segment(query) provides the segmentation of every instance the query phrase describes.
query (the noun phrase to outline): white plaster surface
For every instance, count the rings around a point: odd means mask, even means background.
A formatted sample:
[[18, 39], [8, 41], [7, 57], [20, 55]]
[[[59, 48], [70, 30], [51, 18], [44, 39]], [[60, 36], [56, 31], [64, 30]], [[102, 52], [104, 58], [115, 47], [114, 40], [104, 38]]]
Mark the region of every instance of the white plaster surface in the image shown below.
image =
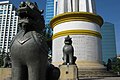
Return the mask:
[[72, 22], [67, 22], [56, 25], [53, 30], [53, 34], [55, 34], [62, 31], [71, 30], [88, 30], [95, 31], [101, 33], [101, 30], [99, 25], [95, 23], [82, 21], [70, 21]]
[[[85, 35], [70, 35], [71, 39], [72, 38], [74, 50], [74, 53], [77, 58], [77, 61], [89, 61], [93, 62], [91, 61], [95, 62], [97, 61], [100, 62], [101, 60], [101, 56], [102, 52], [101, 47], [101, 39], [93, 36]], [[64, 37], [60, 37], [53, 40], [53, 59], [52, 57], [53, 62], [63, 62], [62, 57], [63, 57], [63, 53], [64, 39], [66, 36], [62, 36]]]

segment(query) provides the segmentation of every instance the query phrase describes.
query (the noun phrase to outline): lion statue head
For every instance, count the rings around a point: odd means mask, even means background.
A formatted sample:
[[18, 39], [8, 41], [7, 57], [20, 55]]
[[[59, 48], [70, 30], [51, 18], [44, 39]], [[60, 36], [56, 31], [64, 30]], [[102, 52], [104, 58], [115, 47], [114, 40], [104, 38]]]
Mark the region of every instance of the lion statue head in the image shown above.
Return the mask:
[[35, 3], [29, 2], [21, 2], [21, 3], [17, 12], [18, 12], [19, 20], [19, 21], [18, 25], [23, 29], [29, 30], [27, 29], [42, 31], [44, 28], [45, 27], [43, 15], [42, 16], [43, 10], [39, 10], [36, 1]]

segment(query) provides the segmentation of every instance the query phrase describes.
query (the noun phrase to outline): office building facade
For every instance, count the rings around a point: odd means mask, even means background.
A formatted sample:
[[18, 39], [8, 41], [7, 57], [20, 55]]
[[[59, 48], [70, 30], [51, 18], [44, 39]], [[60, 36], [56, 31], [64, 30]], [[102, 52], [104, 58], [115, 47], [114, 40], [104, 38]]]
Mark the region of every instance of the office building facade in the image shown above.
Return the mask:
[[109, 61], [107, 60], [115, 57], [117, 57], [116, 46], [115, 33], [114, 24], [107, 22], [105, 22], [102, 27], [101, 29], [102, 35], [102, 54], [103, 58], [102, 56], [103, 59], [102, 60], [106, 62]]
[[1, 1], [0, 4], [0, 50], [1, 52], [5, 52], [5, 53], [9, 52], [9, 49], [10, 43], [13, 38], [17, 33], [18, 29], [17, 25], [18, 23], [18, 16], [16, 16], [16, 13], [14, 9], [16, 8], [11, 4], [10, 3], [9, 1]]
[[53, 18], [54, 14], [54, 0], [47, 0], [46, 3], [46, 11], [45, 20], [45, 24], [49, 24], [51, 19]]

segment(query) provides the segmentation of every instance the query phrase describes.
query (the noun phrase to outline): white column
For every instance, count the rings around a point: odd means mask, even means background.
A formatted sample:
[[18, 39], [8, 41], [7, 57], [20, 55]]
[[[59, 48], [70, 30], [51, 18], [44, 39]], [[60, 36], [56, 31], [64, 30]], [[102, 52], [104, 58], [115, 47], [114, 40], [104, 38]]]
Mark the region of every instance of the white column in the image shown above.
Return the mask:
[[60, 4], [60, 2], [61, 0], [56, 1], [58, 2], [57, 9], [57, 14], [61, 13], [60, 12], [60, 8], [59, 10]]
[[93, 13], [97, 14], [96, 13], [96, 7], [95, 0], [92, 0], [93, 8], [92, 6], [93, 10]]
[[76, 0], [76, 10], [78, 13], [79, 9], [79, 0]]
[[69, 12], [86, 12], [95, 13], [96, 14], [95, 0], [54, 0], [54, 16], [55, 16], [57, 12], [57, 15], [62, 13]]
[[87, 7], [88, 3], [87, 5], [87, 0], [79, 0], [79, 12], [87, 12]]
[[72, 12], [72, 0], [68, 0], [68, 12]]
[[78, 4], [79, 1], [77, 0], [72, 0], [73, 8], [73, 12], [78, 12], [79, 9]]
[[69, 5], [68, 1], [69, 0], [64, 0], [64, 12], [68, 12], [68, 3]]
[[73, 4], [72, 8], [73, 6], [73, 12], [77, 11], [76, 10], [76, 7], [75, 0], [72, 0], [72, 6]]
[[57, 14], [65, 13], [64, 12], [64, 0], [58, 0], [58, 13]]
[[95, 13], [96, 15], [96, 9], [95, 4], [95, 0], [88, 0], [89, 6], [89, 12], [91, 13]]

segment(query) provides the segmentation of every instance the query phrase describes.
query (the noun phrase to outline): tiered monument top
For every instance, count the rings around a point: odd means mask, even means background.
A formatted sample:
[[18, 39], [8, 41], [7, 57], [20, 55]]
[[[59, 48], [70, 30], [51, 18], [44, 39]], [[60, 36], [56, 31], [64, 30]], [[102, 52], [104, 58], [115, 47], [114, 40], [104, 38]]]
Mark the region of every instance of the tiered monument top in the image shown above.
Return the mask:
[[54, 15], [63, 14], [61, 13], [70, 12], [87, 12], [96, 14], [95, 0], [54, 0], [54, 7], [55, 5], [54, 10]]

